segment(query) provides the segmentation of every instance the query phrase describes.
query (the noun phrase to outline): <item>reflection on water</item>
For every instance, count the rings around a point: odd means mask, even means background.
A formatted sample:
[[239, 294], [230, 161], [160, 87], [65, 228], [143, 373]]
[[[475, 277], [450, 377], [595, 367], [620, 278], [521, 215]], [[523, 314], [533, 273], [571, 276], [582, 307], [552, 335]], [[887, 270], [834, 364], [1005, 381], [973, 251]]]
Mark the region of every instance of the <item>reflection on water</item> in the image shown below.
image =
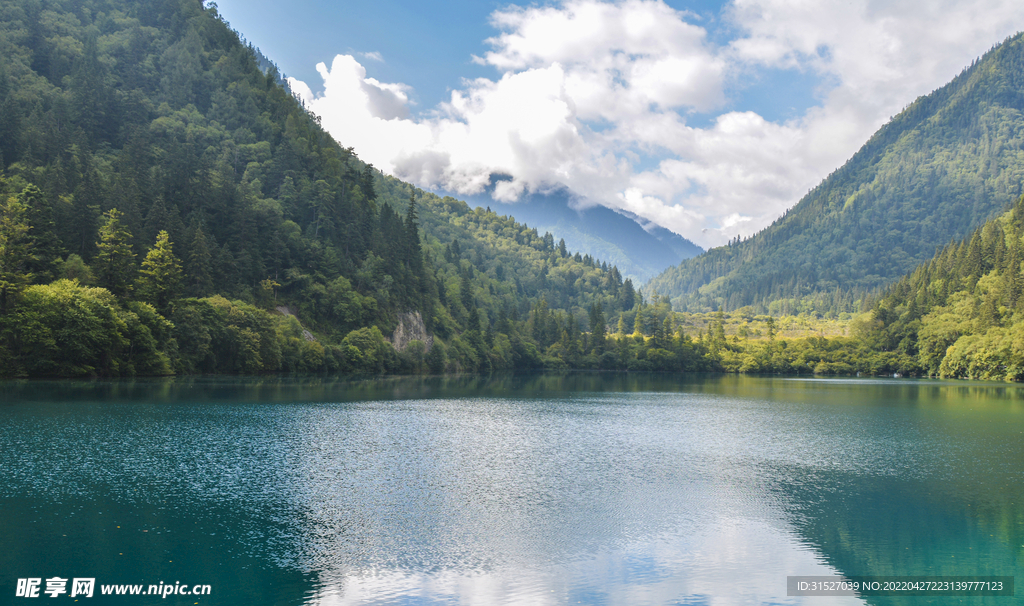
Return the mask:
[[[785, 587], [779, 588], [779, 581], [794, 569], [827, 576], [835, 571], [821, 564], [789, 536], [763, 524], [737, 519], [720, 521], [683, 534], [666, 536], [654, 541], [640, 541], [617, 548], [545, 565], [507, 566], [488, 571], [461, 572], [448, 569], [431, 574], [414, 571], [393, 571], [382, 573], [337, 572], [321, 574], [317, 590], [308, 603], [330, 605], [406, 603], [443, 604], [705, 604], [767, 603], [774, 602], [798, 603], [798, 598], [784, 598]], [[814, 598], [814, 604], [856, 604], [856, 598]]]
[[[860, 603], [857, 598], [786, 597], [786, 575], [1016, 575], [1024, 552], [1024, 449], [1024, 391], [1012, 386], [929, 381], [811, 380], [725, 376], [693, 377], [582, 374], [354, 381], [290, 379], [184, 379], [126, 382], [7, 382], [0, 408], [0, 529], [0, 592], [21, 576], [97, 576], [97, 582], [202, 581], [215, 587], [206, 603], [415, 604], [609, 604]], [[902, 603], [893, 598], [870, 598], [871, 603]]]

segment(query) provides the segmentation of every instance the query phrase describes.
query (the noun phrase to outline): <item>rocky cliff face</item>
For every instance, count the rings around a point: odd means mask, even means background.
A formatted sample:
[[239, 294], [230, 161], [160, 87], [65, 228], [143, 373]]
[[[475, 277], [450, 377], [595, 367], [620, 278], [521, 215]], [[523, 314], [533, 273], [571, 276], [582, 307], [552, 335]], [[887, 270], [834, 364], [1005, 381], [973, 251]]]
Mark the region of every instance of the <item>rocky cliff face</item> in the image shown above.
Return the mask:
[[427, 333], [421, 314], [417, 311], [400, 314], [398, 320], [398, 326], [389, 341], [397, 351], [404, 351], [410, 341], [417, 340], [422, 341], [425, 345], [426, 352], [432, 347], [433, 337]]

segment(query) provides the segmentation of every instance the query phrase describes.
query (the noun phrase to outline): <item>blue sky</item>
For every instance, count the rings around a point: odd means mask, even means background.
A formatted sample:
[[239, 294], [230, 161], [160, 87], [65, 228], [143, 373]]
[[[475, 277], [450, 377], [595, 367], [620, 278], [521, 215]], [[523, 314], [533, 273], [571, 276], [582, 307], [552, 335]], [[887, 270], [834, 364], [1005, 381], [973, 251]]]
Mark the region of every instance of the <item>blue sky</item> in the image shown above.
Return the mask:
[[385, 171], [429, 189], [477, 195], [502, 178], [494, 195], [510, 203], [528, 194], [555, 190], [568, 191], [580, 206], [596, 204], [626, 210], [709, 247], [761, 230], [854, 153], [873, 132], [917, 97], [938, 88], [994, 44], [1024, 28], [1024, 3], [1007, 0], [906, 0], [896, 3], [873, 0], [752, 0], [665, 2], [658, 0], [573, 0], [519, 5], [486, 1], [273, 2], [220, 0], [220, 14], [294, 79], [293, 87], [338, 141]]
[[[459, 88], [464, 78], [495, 77], [496, 69], [474, 63], [472, 57], [490, 50], [485, 40], [497, 33], [487, 18], [509, 3], [493, 1], [412, 2], [395, 0], [344, 5], [314, 0], [296, 0], [288, 4], [221, 0], [217, 5], [227, 20], [280, 66], [286, 74], [310, 84], [313, 90], [321, 93], [323, 86], [315, 66], [339, 54], [379, 53], [383, 61], [365, 60], [375, 79], [390, 82], [402, 82], [413, 87], [412, 99], [418, 112], [430, 111], [449, 98], [451, 90]], [[815, 91], [820, 79], [805, 69], [771, 69], [734, 84], [730, 94], [736, 106], [750, 109], [771, 120], [789, 120], [817, 102]], [[726, 44], [736, 29], [720, 17], [726, 2], [705, 0], [690, 2], [666, 2], [670, 7], [695, 14], [697, 22], [707, 27], [710, 38]], [[691, 124], [710, 123], [715, 116], [714, 112], [692, 117]], [[320, 15], [316, 27], [301, 15]]]
[[375, 2], [330, 2], [311, 0], [294, 0], [288, 3], [259, 1], [221, 0], [217, 3], [220, 12], [231, 25], [257, 46], [287, 74], [323, 88], [315, 67], [318, 62], [329, 62], [337, 54], [379, 53], [386, 61], [367, 61], [374, 77], [382, 81], [407, 83], [416, 89], [415, 97], [423, 107], [432, 107], [447, 98], [448, 89], [459, 86], [462, 78], [489, 75], [494, 71], [472, 63], [472, 54], [481, 54], [486, 50], [485, 39], [495, 32], [488, 24], [488, 16], [504, 3], [484, 1], [414, 2], [395, 0], [379, 0]]

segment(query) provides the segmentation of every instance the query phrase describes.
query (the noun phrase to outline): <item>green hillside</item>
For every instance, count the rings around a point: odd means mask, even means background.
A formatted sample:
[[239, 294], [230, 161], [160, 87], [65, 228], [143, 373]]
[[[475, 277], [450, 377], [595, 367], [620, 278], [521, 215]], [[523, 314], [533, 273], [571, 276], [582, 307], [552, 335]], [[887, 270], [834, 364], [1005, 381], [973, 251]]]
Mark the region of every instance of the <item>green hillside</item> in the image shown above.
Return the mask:
[[1022, 196], [1010, 211], [984, 225], [963, 241], [948, 245], [930, 261], [893, 285], [875, 306], [874, 310], [855, 325], [857, 336], [875, 350], [898, 353], [903, 360], [903, 371], [952, 378], [1020, 380], [1024, 379], [1024, 240], [1024, 200]]
[[892, 282], [935, 254], [937, 248], [966, 235], [987, 220], [1004, 211], [1021, 192], [1024, 168], [1024, 39], [1020, 33], [994, 48], [944, 87], [914, 102], [875, 134], [844, 166], [832, 174], [772, 225], [748, 240], [711, 250], [664, 272], [651, 281], [648, 288], [671, 297], [678, 310], [735, 309], [747, 305], [777, 314], [803, 311], [851, 311], [864, 294]]
[[[631, 285], [615, 268], [557, 246], [550, 235], [449, 198], [442, 199], [383, 176], [333, 140], [284, 87], [272, 64], [198, 0], [21, 0], [0, 2], [0, 317], [0, 368], [4, 374], [39, 376], [162, 374], [175, 372], [382, 371], [467, 371], [564, 365], [571, 355], [553, 356], [548, 349], [565, 334], [578, 339], [590, 320], [612, 318], [641, 304]], [[385, 342], [401, 327], [395, 346]]]
[[[879, 298], [866, 304], [869, 309], [846, 322], [845, 331], [835, 331], [826, 338], [827, 323], [807, 315], [775, 319], [770, 316], [754, 318], [750, 307], [726, 315], [723, 311], [713, 315], [725, 318], [725, 334], [714, 366], [727, 371], [750, 372], [888, 375], [893, 374], [971, 379], [1024, 381], [1024, 197], [1020, 197], [1011, 210], [985, 224], [964, 240], [947, 245], [931, 259], [887, 288]], [[783, 339], [751, 339], [742, 332], [769, 332], [765, 328], [792, 324], [794, 320], [803, 320], [820, 331], [818, 336], [791, 335]]]

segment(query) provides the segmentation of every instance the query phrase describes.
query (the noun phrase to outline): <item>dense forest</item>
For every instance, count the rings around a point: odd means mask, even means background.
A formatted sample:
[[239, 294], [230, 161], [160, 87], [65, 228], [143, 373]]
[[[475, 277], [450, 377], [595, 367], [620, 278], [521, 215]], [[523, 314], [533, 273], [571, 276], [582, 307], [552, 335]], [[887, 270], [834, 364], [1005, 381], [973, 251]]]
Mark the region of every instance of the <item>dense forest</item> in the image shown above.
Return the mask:
[[875, 350], [898, 354], [901, 372], [954, 378], [1024, 380], [1024, 277], [1021, 264], [1024, 259], [1024, 200], [1022, 196], [1008, 213], [988, 222], [963, 241], [949, 244], [931, 260], [892, 286], [870, 314], [853, 324], [854, 334]]
[[775, 223], [751, 238], [712, 250], [670, 269], [650, 282], [648, 289], [670, 296], [677, 309], [695, 311], [732, 310], [749, 305], [763, 313], [783, 314], [810, 311], [832, 314], [857, 310], [866, 294], [889, 284], [935, 254], [937, 248], [954, 239], [962, 238], [987, 220], [1005, 211], [1021, 192], [1024, 173], [1024, 39], [1020, 33], [997, 46], [945, 86], [913, 103], [875, 134], [844, 166], [834, 172]]
[[[646, 366], [646, 341], [613, 359], [606, 355], [605, 322], [630, 334], [664, 335], [667, 304], [657, 314], [618, 270], [506, 216], [427, 193], [385, 176], [332, 139], [287, 90], [273, 65], [198, 0], [135, 2], [124, 0], [20, 0], [0, 4], [0, 370], [14, 376], [106, 376], [208, 372], [342, 371], [347, 372], [470, 372], [517, 368]], [[676, 333], [678, 367], [704, 368], [700, 347]]]

